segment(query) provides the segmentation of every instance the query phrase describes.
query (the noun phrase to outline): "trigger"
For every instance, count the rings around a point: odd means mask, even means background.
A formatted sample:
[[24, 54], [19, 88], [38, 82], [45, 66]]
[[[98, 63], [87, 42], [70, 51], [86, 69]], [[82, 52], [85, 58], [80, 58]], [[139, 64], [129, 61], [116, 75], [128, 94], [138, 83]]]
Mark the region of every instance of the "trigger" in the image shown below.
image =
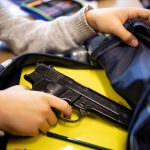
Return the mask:
[[81, 109], [79, 110], [82, 117], [83, 115], [84, 117], [85, 111]]

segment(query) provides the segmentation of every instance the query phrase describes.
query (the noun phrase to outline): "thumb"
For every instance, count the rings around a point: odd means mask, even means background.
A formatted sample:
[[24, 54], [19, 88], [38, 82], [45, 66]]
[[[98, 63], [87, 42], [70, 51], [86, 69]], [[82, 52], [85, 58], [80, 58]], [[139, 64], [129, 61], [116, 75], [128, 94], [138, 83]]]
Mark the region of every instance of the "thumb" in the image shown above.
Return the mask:
[[20, 85], [17, 85], [10, 87], [6, 90], [11, 90], [12, 92], [12, 90], [16, 91], [23, 90], [28, 90], [30, 89], [26, 86]]
[[137, 47], [139, 42], [138, 41], [136, 37], [131, 33], [125, 29], [123, 25], [121, 24], [117, 30], [118, 31], [114, 31], [114, 33], [112, 33], [119, 37], [125, 42], [131, 46], [133, 47]]

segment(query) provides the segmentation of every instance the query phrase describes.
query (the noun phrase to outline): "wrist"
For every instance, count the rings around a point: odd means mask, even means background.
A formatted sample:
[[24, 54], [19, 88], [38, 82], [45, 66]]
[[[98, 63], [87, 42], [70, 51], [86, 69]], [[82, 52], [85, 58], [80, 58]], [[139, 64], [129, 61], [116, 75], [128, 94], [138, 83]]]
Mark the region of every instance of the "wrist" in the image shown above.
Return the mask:
[[96, 32], [97, 32], [97, 26], [93, 12], [93, 10], [89, 10], [85, 12], [85, 17], [89, 26]]

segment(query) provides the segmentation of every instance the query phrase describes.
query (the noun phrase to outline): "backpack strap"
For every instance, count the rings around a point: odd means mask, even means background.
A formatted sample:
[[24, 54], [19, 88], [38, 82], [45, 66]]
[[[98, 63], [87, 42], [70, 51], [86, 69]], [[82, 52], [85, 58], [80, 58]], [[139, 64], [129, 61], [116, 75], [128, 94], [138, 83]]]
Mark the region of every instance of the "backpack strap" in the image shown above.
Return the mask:
[[27, 66], [35, 65], [37, 63], [43, 63], [49, 65], [51, 65], [60, 66], [68, 68], [84, 69], [93, 68], [100, 68], [96, 63], [92, 62], [82, 62], [65, 57], [57, 56], [53, 54], [49, 54], [33, 53], [30, 53], [15, 57], [4, 62], [0, 64], [0, 89], [4, 89], [14, 85], [19, 84], [20, 76], [22, 68], [26, 67]]

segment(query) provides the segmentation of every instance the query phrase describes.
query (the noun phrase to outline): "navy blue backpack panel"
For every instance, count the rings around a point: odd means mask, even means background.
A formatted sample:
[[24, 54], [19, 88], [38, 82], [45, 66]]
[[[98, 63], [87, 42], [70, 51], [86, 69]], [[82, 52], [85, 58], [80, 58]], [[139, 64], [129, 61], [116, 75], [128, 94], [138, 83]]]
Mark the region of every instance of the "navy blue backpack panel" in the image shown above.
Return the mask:
[[133, 113], [132, 119], [130, 123], [128, 134], [127, 145], [127, 149], [130, 150], [149, 150], [150, 148], [150, 85], [145, 92], [143, 96], [141, 98], [136, 106], [135, 110], [134, 111], [134, 115]]
[[104, 68], [106, 72], [108, 78], [114, 90], [127, 101], [132, 108], [134, 112], [129, 127], [129, 131], [127, 143], [127, 150], [150, 150], [150, 27], [147, 23], [142, 20], [134, 19], [136, 20], [131, 20], [126, 23], [125, 27], [136, 36], [139, 41], [139, 46], [135, 48], [128, 45], [116, 36], [112, 35], [107, 36], [103, 35], [97, 36], [91, 39], [87, 43], [87, 47], [91, 55], [91, 59], [98, 62], [98, 64]]

